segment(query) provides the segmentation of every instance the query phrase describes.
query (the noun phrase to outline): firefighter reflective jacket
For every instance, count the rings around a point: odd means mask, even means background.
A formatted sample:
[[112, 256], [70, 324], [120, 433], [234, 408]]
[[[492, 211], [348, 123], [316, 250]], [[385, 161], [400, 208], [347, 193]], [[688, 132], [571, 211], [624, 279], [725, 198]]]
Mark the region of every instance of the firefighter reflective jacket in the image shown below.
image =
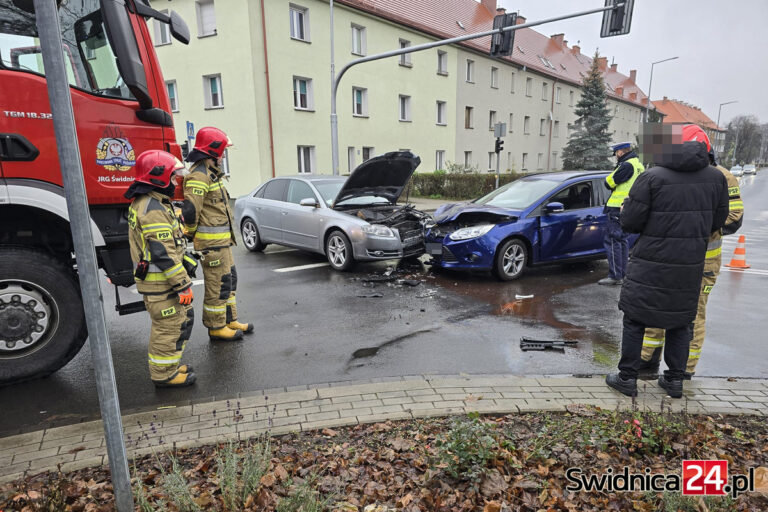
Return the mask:
[[223, 183], [223, 173], [208, 158], [195, 163], [184, 180], [184, 204], [182, 210], [184, 223], [189, 236], [193, 237], [195, 250], [199, 250], [228, 247], [235, 244], [234, 221], [232, 212], [229, 205], [229, 195]]
[[707, 247], [706, 258], [708, 263], [713, 260], [712, 267], [716, 269], [718, 273], [720, 268], [722, 247], [722, 235], [734, 234], [741, 226], [743, 218], [744, 208], [743, 201], [740, 196], [740, 189], [738, 179], [722, 166], [718, 165], [715, 167], [721, 171], [726, 178], [728, 184], [729, 206], [729, 213], [725, 225], [722, 229], [711, 234]]
[[[138, 292], [148, 295], [158, 295], [175, 293], [187, 289], [192, 283], [183, 265], [186, 243], [169, 198], [161, 193], [155, 191], [135, 197], [129, 208], [129, 240], [131, 257], [134, 263], [136, 284]], [[141, 262], [145, 262], [143, 271]]]
[[[616, 169], [606, 178], [606, 182], [610, 189], [612, 189], [612, 193], [606, 204], [607, 207], [616, 208], [620, 208], [625, 200], [628, 196], [629, 192], [637, 177], [644, 171], [644, 167], [636, 156], [633, 156], [620, 162]], [[625, 181], [616, 184], [614, 177], [626, 164], [631, 165], [633, 170], [631, 177]]]

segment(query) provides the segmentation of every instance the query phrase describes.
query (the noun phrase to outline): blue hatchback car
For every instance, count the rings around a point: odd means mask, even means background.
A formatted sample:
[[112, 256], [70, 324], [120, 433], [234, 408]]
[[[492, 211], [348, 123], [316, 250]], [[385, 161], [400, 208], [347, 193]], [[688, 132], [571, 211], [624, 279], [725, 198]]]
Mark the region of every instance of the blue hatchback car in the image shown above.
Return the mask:
[[605, 258], [603, 240], [607, 224], [607, 215], [602, 211], [611, 192], [603, 186], [607, 171], [563, 171], [525, 176], [471, 202], [441, 205], [434, 214], [435, 224], [430, 226], [426, 234], [427, 252], [433, 256], [433, 263], [442, 268], [466, 270], [489, 270], [501, 280], [507, 281], [519, 278], [528, 266]]

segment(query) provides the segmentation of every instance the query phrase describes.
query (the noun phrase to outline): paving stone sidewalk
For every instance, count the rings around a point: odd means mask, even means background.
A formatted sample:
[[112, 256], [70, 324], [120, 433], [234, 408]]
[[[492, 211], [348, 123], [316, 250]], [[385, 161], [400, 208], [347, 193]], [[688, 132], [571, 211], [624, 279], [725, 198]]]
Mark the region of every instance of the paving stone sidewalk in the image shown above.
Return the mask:
[[[473, 411], [484, 413], [520, 413], [540, 411], [564, 411], [568, 404], [589, 404], [612, 409], [633, 407], [632, 400], [608, 388], [602, 376], [574, 377], [461, 376], [404, 377], [352, 383], [348, 382], [268, 390], [240, 395], [236, 398], [189, 405], [167, 407], [123, 416], [123, 424], [129, 457], [178, 448], [185, 448], [233, 439], [245, 440], [269, 431], [274, 435], [382, 421], [462, 414]], [[63, 472], [108, 463], [101, 421], [92, 421], [0, 438], [0, 482], [56, 468], [60, 464]], [[685, 397], [678, 400], [669, 399], [655, 381], [642, 381], [635, 406], [641, 410], [660, 411], [662, 407], [693, 413], [768, 415], [768, 380], [709, 378], [697, 378], [685, 384]]]

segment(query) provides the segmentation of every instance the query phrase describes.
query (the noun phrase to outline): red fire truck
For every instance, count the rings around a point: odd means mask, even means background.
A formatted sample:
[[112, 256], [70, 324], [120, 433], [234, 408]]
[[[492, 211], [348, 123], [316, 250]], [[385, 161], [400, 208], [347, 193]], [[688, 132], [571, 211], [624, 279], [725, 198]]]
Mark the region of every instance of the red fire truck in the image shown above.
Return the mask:
[[[69, 362], [81, 349], [87, 334], [68, 217], [40, 46], [37, 37], [33, 0], [0, 0], [0, 385], [49, 375]], [[189, 40], [189, 29], [174, 11], [168, 16], [151, 8], [146, 0], [57, 0], [65, 62], [73, 102], [80, 152], [91, 215], [91, 227], [100, 266], [114, 286], [130, 286], [134, 281], [128, 247], [127, 201], [122, 196], [133, 180], [136, 156], [147, 149], [163, 149], [181, 157], [173, 126], [168, 95], [147, 24], [148, 18], [169, 25], [172, 36], [186, 44]], [[118, 305], [121, 314], [142, 310], [140, 303]]]

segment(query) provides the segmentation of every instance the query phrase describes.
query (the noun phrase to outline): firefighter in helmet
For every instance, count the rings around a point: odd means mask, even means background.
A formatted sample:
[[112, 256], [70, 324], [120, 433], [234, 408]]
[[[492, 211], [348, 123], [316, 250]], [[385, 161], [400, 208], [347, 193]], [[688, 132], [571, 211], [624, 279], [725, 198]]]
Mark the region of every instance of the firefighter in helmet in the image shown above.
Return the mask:
[[148, 351], [148, 361], [151, 380], [158, 387], [179, 387], [193, 384], [196, 378], [191, 365], [180, 365], [183, 351], [192, 331], [194, 320], [192, 283], [188, 272], [193, 274], [198, 262], [185, 254], [186, 241], [171, 203], [176, 184], [176, 173], [185, 167], [177, 158], [166, 152], [158, 150], [150, 150], [142, 153], [136, 161], [136, 178], [125, 194], [126, 198], [132, 200], [129, 210], [129, 232], [130, 254], [135, 266], [134, 276], [138, 292], [143, 295], [144, 303], [152, 322]]
[[237, 275], [230, 246], [236, 244], [233, 217], [229, 203], [229, 195], [224, 185], [224, 173], [221, 168], [224, 151], [233, 144], [223, 131], [213, 127], [204, 127], [197, 132], [194, 148], [187, 157], [187, 161], [192, 163], [189, 174], [184, 178], [184, 200], [182, 211], [186, 234], [193, 240], [195, 250], [202, 252], [202, 263], [205, 286], [205, 293], [203, 305], [203, 324], [207, 327], [211, 341], [229, 341], [241, 339], [244, 333], [253, 333], [253, 324], [238, 322], [236, 299]]

